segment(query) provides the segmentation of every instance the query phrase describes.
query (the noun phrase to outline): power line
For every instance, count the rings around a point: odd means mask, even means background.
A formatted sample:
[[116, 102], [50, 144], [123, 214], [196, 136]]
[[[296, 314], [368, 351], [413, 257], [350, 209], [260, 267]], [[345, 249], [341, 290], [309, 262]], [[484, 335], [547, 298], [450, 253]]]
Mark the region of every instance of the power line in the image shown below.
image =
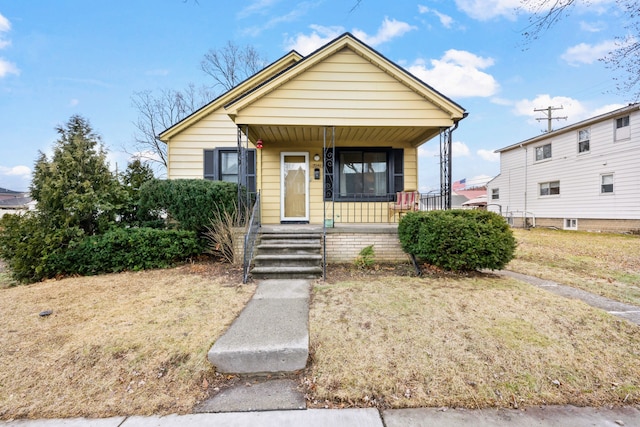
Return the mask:
[[552, 120], [568, 119], [567, 118], [567, 116], [561, 117], [553, 117], [552, 114], [553, 111], [563, 109], [563, 108], [562, 104], [560, 107], [554, 107], [550, 106], [546, 108], [542, 109], [534, 109], [534, 112], [546, 112], [547, 116], [546, 118], [536, 118], [537, 121], [546, 120], [547, 120], [548, 124], [548, 128], [547, 132], [551, 132], [552, 130]]

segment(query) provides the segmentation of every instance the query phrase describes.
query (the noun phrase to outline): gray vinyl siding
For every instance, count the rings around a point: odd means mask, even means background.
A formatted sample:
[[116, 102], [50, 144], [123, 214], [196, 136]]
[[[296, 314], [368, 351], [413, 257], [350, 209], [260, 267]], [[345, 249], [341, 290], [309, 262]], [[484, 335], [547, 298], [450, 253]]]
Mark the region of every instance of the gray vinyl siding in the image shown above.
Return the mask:
[[[501, 174], [489, 183], [488, 195], [493, 188], [499, 188], [500, 200], [491, 202], [500, 204], [503, 211], [524, 211], [524, 183], [526, 179], [527, 206], [526, 210], [541, 218], [640, 219], [640, 113], [637, 109], [630, 112], [630, 139], [615, 141], [615, 118], [609, 118], [584, 127], [590, 127], [590, 152], [578, 153], [578, 129], [555, 134], [522, 147], [517, 146], [501, 152]], [[560, 181], [560, 194], [552, 196], [539, 196], [539, 183]], [[602, 174], [614, 174], [614, 193], [601, 194], [600, 188]], [[552, 158], [535, 162], [535, 147], [552, 143]], [[525, 173], [525, 153], [526, 157], [526, 178]]]

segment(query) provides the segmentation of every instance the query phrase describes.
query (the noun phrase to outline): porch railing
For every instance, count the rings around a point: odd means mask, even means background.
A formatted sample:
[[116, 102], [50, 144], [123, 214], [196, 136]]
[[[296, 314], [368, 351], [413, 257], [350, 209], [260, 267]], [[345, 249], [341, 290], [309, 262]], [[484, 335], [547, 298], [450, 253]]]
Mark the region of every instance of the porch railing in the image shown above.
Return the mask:
[[247, 284], [250, 266], [253, 258], [253, 254], [258, 232], [261, 226], [261, 203], [260, 192], [258, 191], [255, 196], [254, 204], [251, 210], [251, 215], [248, 222], [244, 241], [243, 270], [243, 284]]
[[[401, 215], [407, 211], [392, 208], [396, 201], [396, 193], [376, 194], [350, 194], [346, 197], [341, 198], [337, 197], [334, 201], [324, 201], [325, 225], [331, 227], [336, 224], [375, 223], [395, 223], [399, 222]], [[428, 210], [439, 209], [439, 207], [435, 207], [435, 198], [433, 202], [429, 199], [425, 199], [422, 194], [415, 210]], [[437, 201], [441, 200], [439, 195]]]

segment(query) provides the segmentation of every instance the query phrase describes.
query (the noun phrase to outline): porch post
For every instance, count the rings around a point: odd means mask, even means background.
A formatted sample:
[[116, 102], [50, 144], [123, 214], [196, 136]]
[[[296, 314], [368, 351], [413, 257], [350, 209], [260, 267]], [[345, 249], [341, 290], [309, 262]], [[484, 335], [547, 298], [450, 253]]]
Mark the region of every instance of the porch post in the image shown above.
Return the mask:
[[442, 210], [447, 210], [451, 209], [452, 199], [451, 186], [452, 172], [451, 168], [452, 164], [452, 131], [448, 128], [441, 128], [440, 137], [440, 206]]

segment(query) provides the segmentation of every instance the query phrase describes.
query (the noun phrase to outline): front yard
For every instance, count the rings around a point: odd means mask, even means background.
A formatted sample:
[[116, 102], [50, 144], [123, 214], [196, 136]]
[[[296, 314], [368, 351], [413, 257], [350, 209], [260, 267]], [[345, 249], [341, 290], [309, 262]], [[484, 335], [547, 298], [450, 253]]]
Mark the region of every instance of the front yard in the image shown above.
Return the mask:
[[[507, 278], [486, 274], [456, 275], [432, 273], [413, 278], [409, 267], [360, 270], [350, 266], [331, 266], [328, 282], [315, 281], [310, 312], [311, 359], [308, 369], [299, 376], [311, 407], [365, 406], [394, 407], [439, 406], [474, 407], [551, 404], [612, 405], [640, 403], [640, 327], [582, 304]], [[217, 375], [206, 360], [206, 352], [251, 297], [255, 285], [240, 285], [240, 272], [222, 264], [199, 263], [166, 270], [53, 280], [28, 286], [8, 287], [7, 276], [0, 274], [0, 419], [184, 413], [231, 378]], [[518, 257], [508, 268], [589, 289], [626, 301], [638, 303], [640, 237], [518, 229]], [[43, 310], [53, 310], [51, 316], [39, 317]]]

